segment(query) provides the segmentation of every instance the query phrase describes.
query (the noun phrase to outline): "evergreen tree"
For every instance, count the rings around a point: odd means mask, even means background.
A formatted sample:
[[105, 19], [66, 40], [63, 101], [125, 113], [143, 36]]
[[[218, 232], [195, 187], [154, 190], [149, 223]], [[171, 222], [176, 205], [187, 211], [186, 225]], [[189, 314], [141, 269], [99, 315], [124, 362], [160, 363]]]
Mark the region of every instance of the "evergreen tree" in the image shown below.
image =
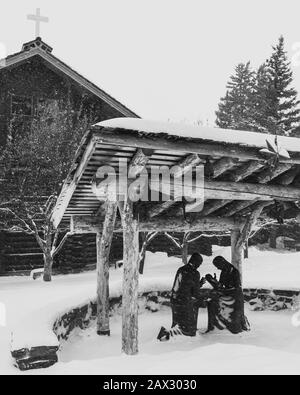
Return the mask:
[[268, 133], [273, 127], [276, 122], [274, 117], [272, 117], [271, 108], [271, 103], [269, 98], [270, 94], [270, 90], [271, 82], [270, 74], [266, 63], [259, 67], [256, 73], [254, 92], [253, 99], [253, 116], [254, 130], [259, 132]]
[[297, 99], [297, 92], [291, 85], [293, 81], [293, 75], [290, 64], [287, 57], [287, 53], [284, 47], [284, 39], [281, 35], [277, 46], [273, 47], [273, 53], [267, 63], [267, 68], [269, 76], [270, 84], [266, 99], [267, 101], [265, 119], [262, 121], [269, 123], [269, 132], [287, 135], [293, 135], [297, 126], [299, 126], [300, 116], [299, 102]]
[[253, 114], [254, 110], [253, 105], [253, 100], [255, 80], [255, 75], [250, 66], [250, 62], [245, 64], [241, 63], [236, 67], [234, 75], [230, 77], [230, 81], [227, 85], [226, 97], [222, 98], [219, 106], [219, 110], [216, 112], [217, 118], [216, 122], [219, 127], [227, 129], [253, 130], [254, 127], [253, 122]]

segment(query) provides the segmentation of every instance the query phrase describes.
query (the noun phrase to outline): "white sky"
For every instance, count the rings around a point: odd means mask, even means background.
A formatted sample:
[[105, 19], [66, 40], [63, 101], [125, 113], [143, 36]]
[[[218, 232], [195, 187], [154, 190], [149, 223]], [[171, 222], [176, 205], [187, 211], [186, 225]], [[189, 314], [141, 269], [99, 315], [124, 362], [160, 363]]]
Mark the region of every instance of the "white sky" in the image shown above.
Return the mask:
[[285, 36], [289, 56], [299, 61], [294, 68], [295, 78], [295, 86], [300, 92], [300, 4], [299, 0], [141, 0], [87, 0], [83, 1], [41, 0], [0, 0], [0, 53], [2, 43], [7, 49], [8, 53], [19, 51], [23, 43], [34, 38], [34, 23], [26, 20], [26, 15], [34, 13], [36, 8], [40, 6], [42, 14], [50, 18], [50, 24], [42, 24], [41, 32], [42, 39], [54, 48], [54, 54], [143, 117], [152, 119], [194, 122], [200, 120], [213, 122], [215, 118], [214, 113], [220, 98], [225, 92], [225, 85], [236, 64], [251, 60], [254, 66], [261, 64], [271, 54], [271, 45], [275, 44], [280, 34]]

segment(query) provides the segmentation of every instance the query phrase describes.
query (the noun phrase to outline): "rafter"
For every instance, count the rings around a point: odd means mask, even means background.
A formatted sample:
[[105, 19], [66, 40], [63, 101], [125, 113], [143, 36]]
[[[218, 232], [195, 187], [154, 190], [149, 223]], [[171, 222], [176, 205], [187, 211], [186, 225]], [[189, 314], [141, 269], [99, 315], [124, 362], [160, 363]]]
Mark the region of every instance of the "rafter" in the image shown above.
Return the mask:
[[[239, 182], [245, 179], [257, 171], [263, 168], [266, 165], [262, 162], [252, 161], [250, 161], [235, 170], [235, 172], [230, 175], [228, 179], [233, 182]], [[204, 208], [202, 212], [203, 215], [209, 215], [217, 211], [231, 203], [231, 200], [226, 199], [222, 199], [222, 200], [213, 201], [208, 203]]]
[[[212, 174], [211, 177], [213, 179], [218, 177], [227, 171], [235, 165], [238, 161], [231, 158], [223, 158], [216, 161], [211, 167]], [[176, 202], [176, 200], [171, 200], [155, 206], [151, 209], [149, 213], [149, 217], [152, 218], [157, 216], [170, 209]], [[194, 202], [187, 204], [185, 209], [187, 213], [198, 211], [202, 208], [204, 201], [202, 202]], [[192, 154], [188, 159], [193, 156]]]

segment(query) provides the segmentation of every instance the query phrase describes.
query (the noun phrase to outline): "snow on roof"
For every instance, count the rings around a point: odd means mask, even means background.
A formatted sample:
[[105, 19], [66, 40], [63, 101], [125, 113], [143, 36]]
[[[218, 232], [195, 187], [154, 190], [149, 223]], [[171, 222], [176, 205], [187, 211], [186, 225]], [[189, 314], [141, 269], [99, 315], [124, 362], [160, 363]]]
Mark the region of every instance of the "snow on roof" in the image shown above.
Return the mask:
[[[183, 123], [160, 122], [158, 121], [130, 118], [118, 118], [99, 123], [96, 126], [107, 128], [130, 130], [147, 133], [166, 134], [173, 136], [196, 139], [221, 143], [240, 145], [258, 148], [266, 148], [267, 144], [267, 140], [274, 146], [275, 135], [261, 133], [218, 128], [188, 125]], [[292, 137], [278, 136], [278, 146], [283, 148], [288, 151], [296, 152], [300, 152], [300, 139]]]

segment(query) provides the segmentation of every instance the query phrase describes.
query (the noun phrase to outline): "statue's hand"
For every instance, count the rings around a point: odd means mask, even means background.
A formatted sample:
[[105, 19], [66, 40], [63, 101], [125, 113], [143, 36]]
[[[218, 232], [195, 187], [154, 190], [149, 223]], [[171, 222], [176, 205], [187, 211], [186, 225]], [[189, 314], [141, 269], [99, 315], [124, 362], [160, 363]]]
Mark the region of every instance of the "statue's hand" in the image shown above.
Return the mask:
[[215, 279], [211, 274], [207, 274], [205, 277], [206, 280], [209, 281], [213, 281]]
[[206, 280], [214, 287], [212, 288], [218, 289], [219, 287], [219, 283], [217, 279], [216, 280], [216, 276], [213, 277], [211, 274], [207, 274], [209, 275], [206, 275]]
[[200, 286], [203, 287], [206, 283], [207, 281], [205, 277], [203, 277], [200, 281]]

